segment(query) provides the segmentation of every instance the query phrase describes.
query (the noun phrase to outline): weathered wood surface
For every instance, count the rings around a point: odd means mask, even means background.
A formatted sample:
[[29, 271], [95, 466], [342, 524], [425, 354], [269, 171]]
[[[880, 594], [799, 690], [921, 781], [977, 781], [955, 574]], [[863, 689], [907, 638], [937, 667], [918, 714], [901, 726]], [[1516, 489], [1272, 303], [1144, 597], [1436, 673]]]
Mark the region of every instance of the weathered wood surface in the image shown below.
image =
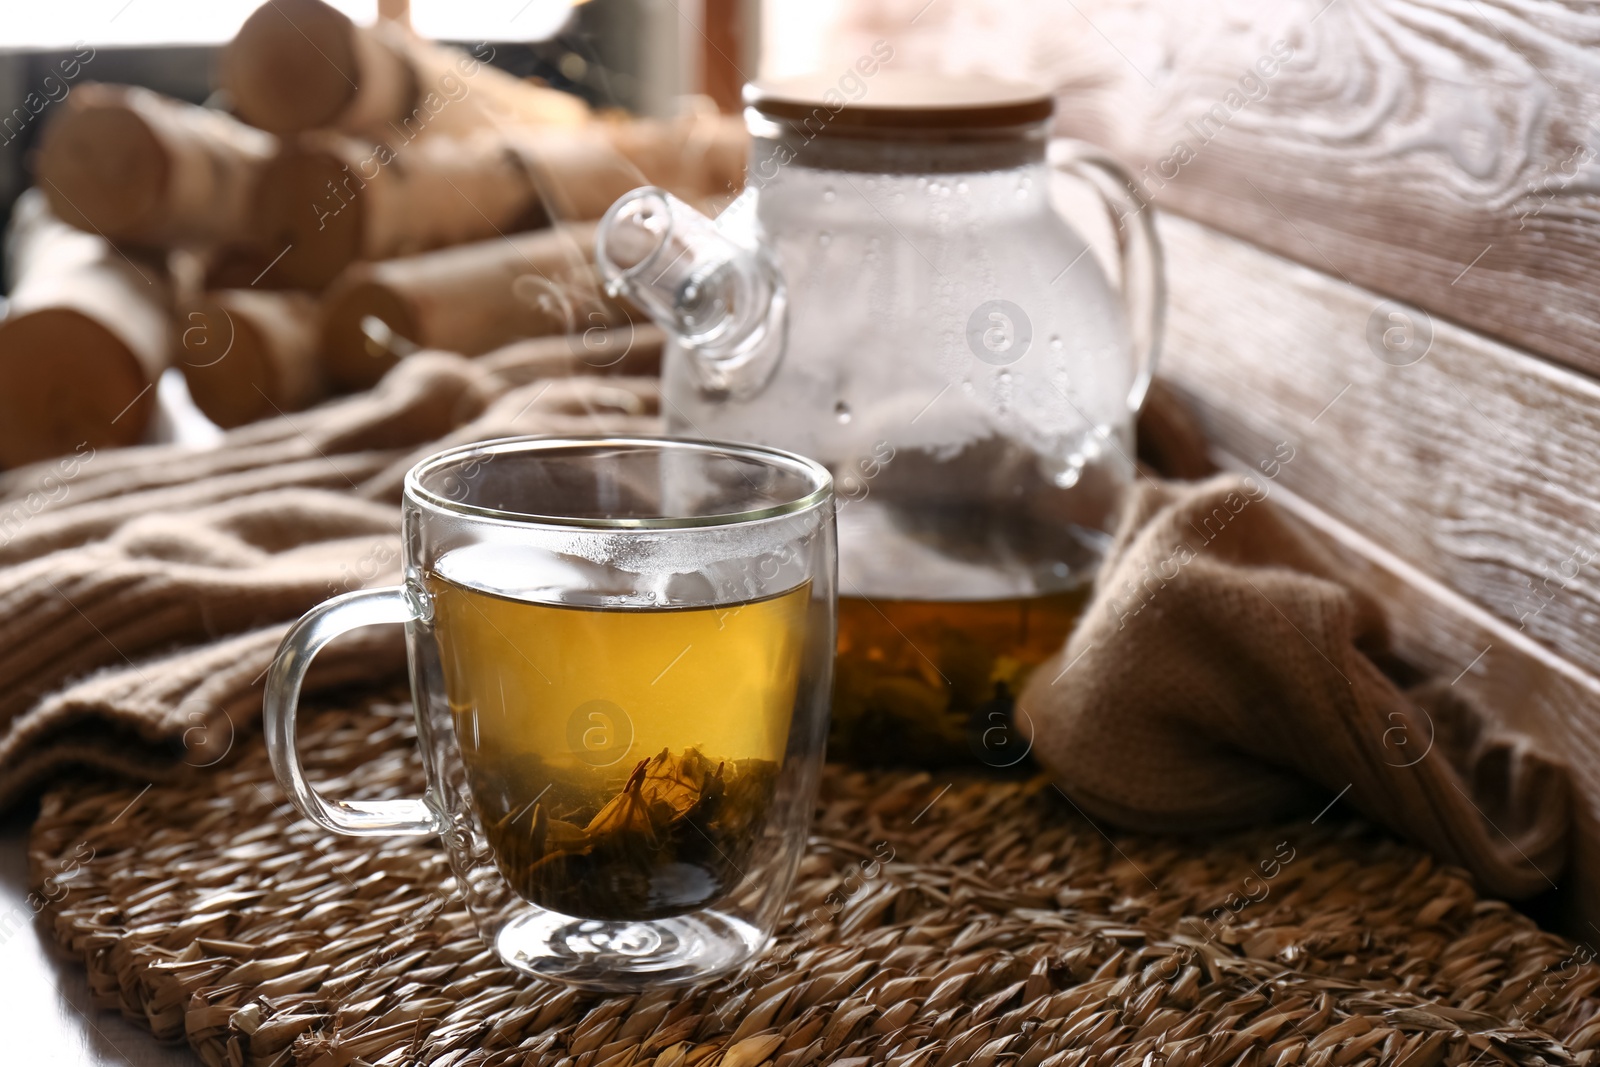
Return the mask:
[[1396, 650], [1404, 659], [1474, 695], [1500, 728], [1520, 731], [1571, 765], [1577, 790], [1575, 853], [1567, 875], [1554, 873], [1568, 930], [1588, 932], [1600, 916], [1600, 633], [1600, 450], [1600, 386], [1582, 375], [1400, 305], [1190, 221], [1168, 216], [1160, 226], [1171, 266], [1172, 294], [1163, 377], [1194, 409], [1225, 465], [1258, 473], [1291, 446], [1293, 459], [1274, 466], [1273, 497], [1317, 529], [1385, 608]]
[[1304, 263], [1592, 373], [1600, 373], [1600, 5], [1538, 0], [948, 0], [872, 0], [852, 5], [826, 38], [828, 51], [843, 64], [876, 38], [893, 43], [897, 65], [928, 65], [1039, 80], [1058, 88], [1061, 130], [1102, 143], [1133, 164], [1145, 193], [1157, 204], [1266, 246]]
[[1586, 377], [1410, 309], [1189, 221], [1166, 217], [1162, 226], [1173, 287], [1163, 374], [1193, 403], [1213, 442], [1240, 458], [1271, 457], [1282, 440], [1296, 449], [1277, 480], [1487, 612], [1593, 674], [1600, 668], [1600, 467], [1600, 386]]

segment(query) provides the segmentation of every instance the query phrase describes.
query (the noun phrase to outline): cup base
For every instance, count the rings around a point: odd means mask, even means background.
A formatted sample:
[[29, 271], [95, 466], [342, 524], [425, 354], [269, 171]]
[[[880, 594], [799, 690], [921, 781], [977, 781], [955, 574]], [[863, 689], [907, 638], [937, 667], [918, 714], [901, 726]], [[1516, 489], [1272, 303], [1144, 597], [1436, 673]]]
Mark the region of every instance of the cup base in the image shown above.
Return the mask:
[[757, 955], [767, 940], [760, 930], [746, 922], [711, 909], [663, 920], [633, 922], [581, 919], [535, 908], [509, 922], [497, 934], [494, 945], [499, 956], [508, 965], [522, 973], [588, 989], [613, 992], [630, 992], [702, 981], [730, 971]]

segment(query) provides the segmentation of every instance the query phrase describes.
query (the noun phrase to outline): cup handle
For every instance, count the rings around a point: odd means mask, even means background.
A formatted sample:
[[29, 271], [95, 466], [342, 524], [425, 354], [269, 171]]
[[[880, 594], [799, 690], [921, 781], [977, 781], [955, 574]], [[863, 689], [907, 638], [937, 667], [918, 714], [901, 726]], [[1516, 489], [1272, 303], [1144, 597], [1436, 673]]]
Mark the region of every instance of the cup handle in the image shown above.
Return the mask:
[[340, 634], [368, 625], [411, 622], [420, 616], [403, 587], [389, 587], [353, 592], [330, 599], [305, 614], [286, 635], [266, 676], [264, 722], [269, 755], [276, 777], [302, 815], [323, 828], [348, 835], [429, 834], [441, 831], [441, 821], [423, 799], [347, 801], [325, 799], [307, 781], [296, 746], [298, 701], [304, 676], [315, 654]]
[[1095, 146], [1069, 139], [1052, 140], [1048, 156], [1055, 170], [1078, 177], [1090, 184], [1102, 198], [1116, 225], [1121, 264], [1123, 302], [1133, 336], [1136, 376], [1127, 401], [1135, 413], [1141, 408], [1157, 363], [1164, 326], [1166, 303], [1164, 258], [1150, 205], [1139, 192], [1130, 174], [1120, 163]]

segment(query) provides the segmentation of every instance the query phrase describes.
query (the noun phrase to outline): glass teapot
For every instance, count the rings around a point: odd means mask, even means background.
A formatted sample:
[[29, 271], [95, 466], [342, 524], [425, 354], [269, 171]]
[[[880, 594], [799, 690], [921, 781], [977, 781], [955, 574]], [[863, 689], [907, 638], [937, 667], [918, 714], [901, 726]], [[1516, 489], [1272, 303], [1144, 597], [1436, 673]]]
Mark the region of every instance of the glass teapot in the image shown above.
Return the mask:
[[[804, 79], [748, 85], [745, 94], [752, 145], [744, 193], [714, 221], [657, 187], [635, 190], [618, 201], [601, 221], [596, 255], [611, 292], [626, 296], [668, 330], [663, 409], [674, 433], [770, 444], [813, 457], [832, 469], [838, 494], [840, 615], [832, 753], [860, 759], [940, 765], [978, 758], [997, 767], [1022, 760], [1029, 726], [1011, 723], [1012, 701], [1030, 670], [1061, 647], [1087, 596], [1120, 492], [1133, 476], [1133, 423], [1156, 357], [1163, 301], [1160, 251], [1151, 216], [1121, 167], [1084, 144], [1048, 140], [1053, 98], [1036, 88], [977, 78], [936, 78], [877, 70], [854, 101], [833, 82]], [[1123, 285], [1115, 292], [1085, 241], [1051, 206], [1052, 169], [1068, 170], [1094, 186], [1117, 221]]]

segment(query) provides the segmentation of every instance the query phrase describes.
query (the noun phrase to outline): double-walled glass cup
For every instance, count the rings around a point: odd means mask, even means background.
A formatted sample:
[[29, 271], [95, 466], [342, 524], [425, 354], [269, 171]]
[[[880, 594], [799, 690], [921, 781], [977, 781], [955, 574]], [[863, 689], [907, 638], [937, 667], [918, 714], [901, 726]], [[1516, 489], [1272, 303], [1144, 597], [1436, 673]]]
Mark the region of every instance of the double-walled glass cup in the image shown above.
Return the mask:
[[[758, 952], [770, 935], [802, 855], [826, 738], [835, 629], [836, 561], [832, 482], [825, 468], [800, 456], [761, 447], [652, 438], [519, 438], [452, 448], [421, 462], [407, 476], [404, 499], [404, 585], [336, 597], [311, 611], [290, 631], [267, 678], [266, 736], [276, 775], [303, 815], [329, 830], [356, 835], [438, 833], [478, 930], [506, 963], [521, 972], [599, 989], [628, 990], [698, 980], [735, 968]], [[341, 632], [377, 623], [405, 623], [427, 790], [423, 799], [367, 801], [324, 799], [307, 780], [295, 749], [296, 709], [302, 679], [313, 655]]]

